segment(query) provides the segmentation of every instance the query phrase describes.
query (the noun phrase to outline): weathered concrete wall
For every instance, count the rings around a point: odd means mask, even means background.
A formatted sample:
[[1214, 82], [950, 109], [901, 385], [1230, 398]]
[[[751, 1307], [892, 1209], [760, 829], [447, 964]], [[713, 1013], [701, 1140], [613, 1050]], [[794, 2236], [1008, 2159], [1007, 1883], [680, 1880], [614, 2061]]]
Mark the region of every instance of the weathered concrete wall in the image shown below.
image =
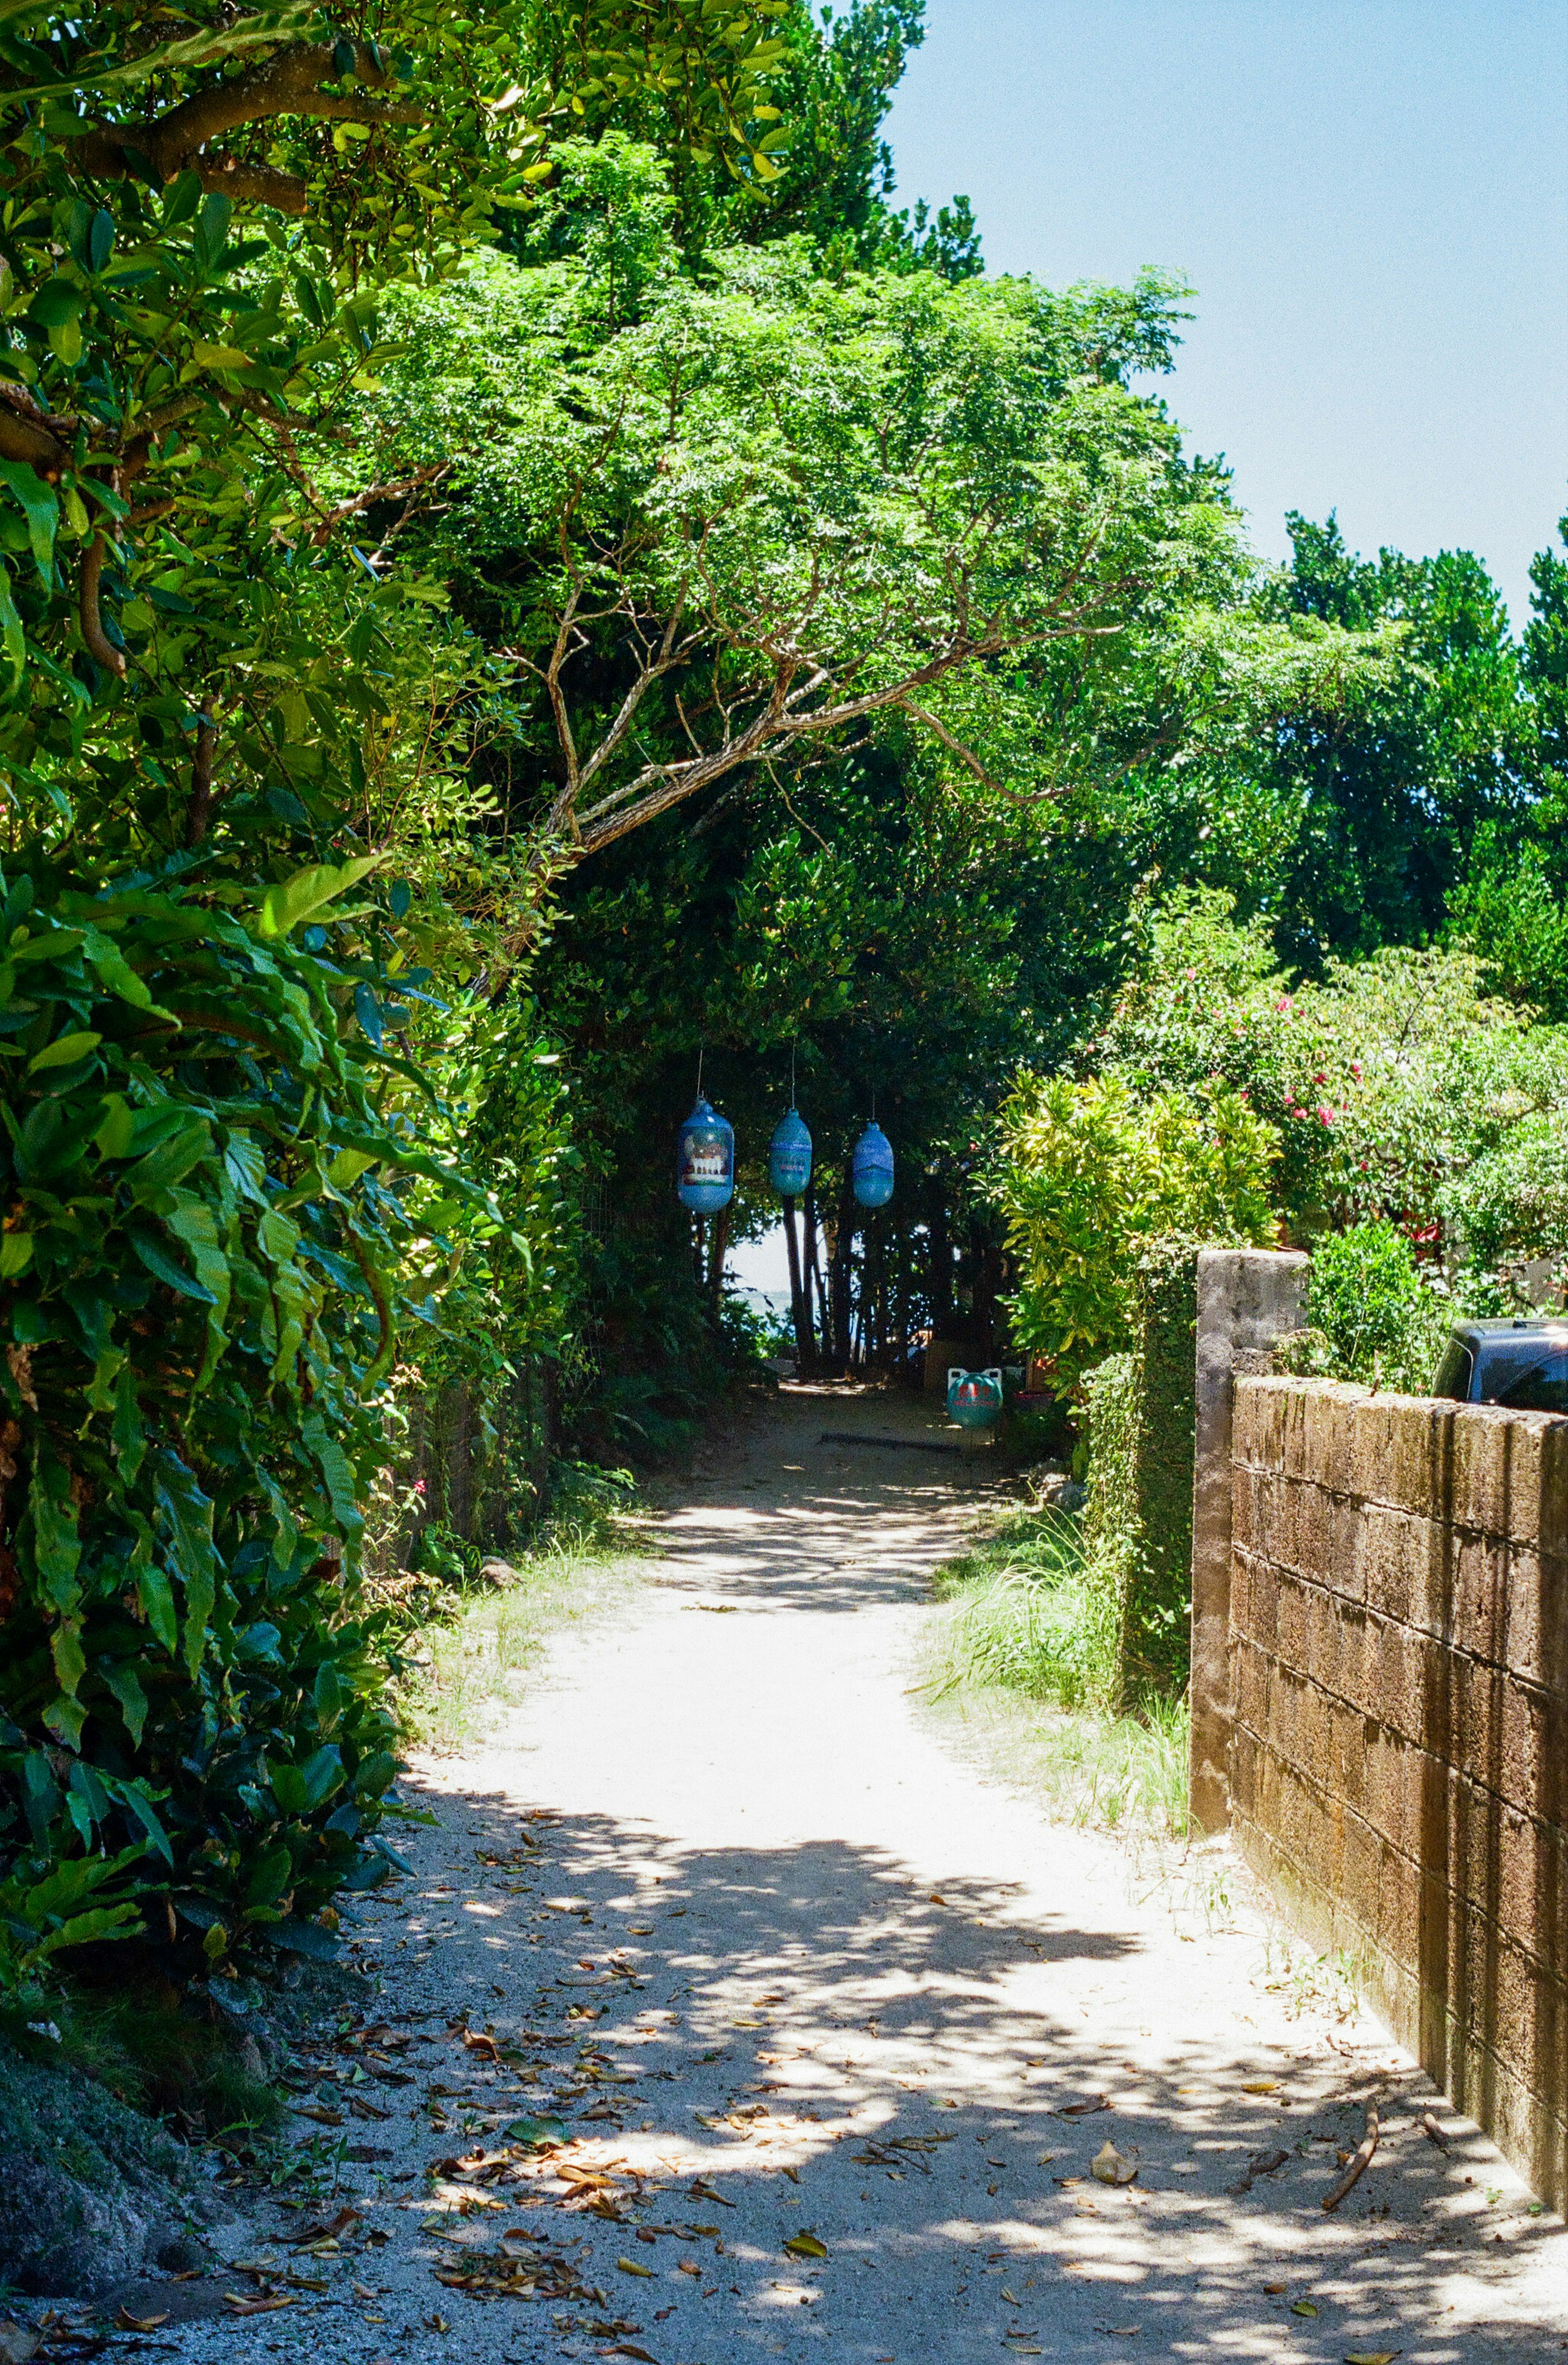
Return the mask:
[[1322, 1381], [1240, 1377], [1235, 1382], [1229, 1653], [1234, 1691], [1231, 1783], [1234, 1830], [1242, 1851], [1317, 1945], [1351, 1953], [1361, 1985], [1458, 2105], [1478, 2119], [1549, 2202], [1568, 2203], [1568, 1418], [1379, 1395]]
[[1231, 1738], [1231, 1688], [1228, 1651], [1232, 1527], [1232, 1403], [1234, 1373], [1260, 1358], [1267, 1359], [1276, 1338], [1302, 1327], [1309, 1258], [1300, 1252], [1206, 1249], [1198, 1255], [1192, 1542], [1191, 1731], [1190, 1802], [1194, 1821], [1204, 1832], [1221, 1831], [1228, 1821], [1228, 1770]]

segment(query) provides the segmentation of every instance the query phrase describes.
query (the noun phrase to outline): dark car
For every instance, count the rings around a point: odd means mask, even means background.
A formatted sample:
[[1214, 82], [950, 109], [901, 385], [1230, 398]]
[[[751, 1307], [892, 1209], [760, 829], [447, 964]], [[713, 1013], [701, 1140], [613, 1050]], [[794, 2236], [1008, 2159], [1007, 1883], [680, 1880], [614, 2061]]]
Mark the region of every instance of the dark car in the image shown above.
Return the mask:
[[1454, 1328], [1439, 1363], [1433, 1387], [1435, 1396], [1568, 1415], [1568, 1318], [1518, 1317], [1466, 1322]]

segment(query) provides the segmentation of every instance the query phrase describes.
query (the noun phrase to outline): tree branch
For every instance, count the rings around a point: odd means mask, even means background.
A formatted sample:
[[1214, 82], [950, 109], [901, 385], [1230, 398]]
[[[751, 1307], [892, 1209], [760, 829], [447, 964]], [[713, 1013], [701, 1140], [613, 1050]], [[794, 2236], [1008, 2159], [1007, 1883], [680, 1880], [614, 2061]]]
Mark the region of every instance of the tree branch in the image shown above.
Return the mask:
[[[162, 184], [171, 182], [217, 140], [247, 125], [289, 116], [394, 125], [417, 125], [427, 120], [425, 110], [409, 101], [384, 102], [354, 93], [322, 92], [321, 82], [341, 77], [333, 44], [296, 42], [233, 77], [212, 84], [156, 118], [135, 123], [98, 124], [80, 143], [83, 170], [106, 179], [124, 176], [129, 151], [145, 158]], [[223, 156], [208, 155], [196, 165], [205, 185], [296, 213], [304, 211], [304, 184], [270, 168], [243, 165]], [[375, 92], [392, 87], [394, 74], [370, 45], [355, 44], [353, 70], [360, 84]]]
[[192, 766], [192, 792], [186, 818], [185, 845], [189, 848], [198, 846], [207, 835], [213, 802], [213, 777], [217, 735], [210, 693], [201, 701]]
[[99, 584], [106, 548], [106, 537], [101, 530], [95, 534], [83, 559], [79, 588], [79, 622], [84, 645], [96, 663], [122, 679], [127, 670], [124, 654], [108, 640], [102, 624], [99, 602]]
[[361, 514], [379, 501], [406, 498], [422, 485], [436, 481], [449, 472], [454, 464], [449, 461], [425, 465], [402, 479], [374, 484], [353, 498], [340, 503], [325, 512], [311, 531], [310, 540], [318, 548], [325, 545], [335, 527], [353, 516]]

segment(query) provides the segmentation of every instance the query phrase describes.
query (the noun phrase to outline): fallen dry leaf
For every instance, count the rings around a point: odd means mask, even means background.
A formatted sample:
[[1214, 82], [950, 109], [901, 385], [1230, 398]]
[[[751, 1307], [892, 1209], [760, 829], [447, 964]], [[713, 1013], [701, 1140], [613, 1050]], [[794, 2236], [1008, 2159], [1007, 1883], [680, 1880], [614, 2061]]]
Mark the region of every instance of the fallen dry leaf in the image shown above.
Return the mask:
[[167, 2312], [143, 2317], [135, 2315], [123, 2304], [118, 2311], [115, 2320], [116, 2327], [137, 2332], [151, 2332], [169, 2321]]
[[1249, 2094], [1259, 2095], [1270, 2093], [1279, 2090], [1279, 2081], [1270, 2079], [1245, 2081], [1240, 2090]]
[[1139, 2171], [1137, 2158], [1120, 2153], [1108, 2138], [1091, 2164], [1091, 2173], [1099, 2182], [1113, 2186], [1124, 2186], [1131, 2183]]
[[655, 2270], [630, 2260], [623, 2257], [616, 2259], [617, 2269], [626, 2274], [646, 2279], [653, 2279]]
[[1319, 2312], [1315, 2303], [1305, 2300], [1299, 2300], [1292, 2303], [1292, 2312], [1300, 2316], [1306, 2317], [1316, 2317]]
[[1394, 2360], [1403, 2353], [1398, 2350], [1347, 2352], [1343, 2365], [1394, 2365]]
[[38, 2356], [41, 2344], [38, 2336], [28, 2327], [12, 2320], [0, 2321], [0, 2365], [29, 2365], [29, 2361]]
[[280, 2293], [264, 2294], [252, 2297], [232, 2292], [224, 2292], [224, 2302], [236, 2315], [246, 2316], [276, 2311], [291, 2306], [294, 2303], [287, 2295]]
[[1106, 2096], [1101, 2095], [1062, 2107], [1056, 2114], [1064, 2118], [1076, 2119], [1111, 2109], [1112, 2105]]
[[802, 2229], [784, 2241], [783, 2247], [787, 2253], [799, 2258], [827, 2259], [828, 2250], [819, 2237], [807, 2229]]

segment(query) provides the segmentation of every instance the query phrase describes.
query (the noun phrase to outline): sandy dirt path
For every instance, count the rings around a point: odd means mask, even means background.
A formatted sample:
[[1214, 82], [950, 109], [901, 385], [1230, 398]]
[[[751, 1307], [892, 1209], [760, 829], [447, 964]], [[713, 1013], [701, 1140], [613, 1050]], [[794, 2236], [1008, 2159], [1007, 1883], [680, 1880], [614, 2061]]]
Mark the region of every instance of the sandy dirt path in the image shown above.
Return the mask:
[[[358, 1912], [361, 1945], [384, 1979], [372, 2026], [323, 2057], [304, 2110], [343, 2114], [357, 2222], [290, 2251], [273, 2216], [235, 2238], [252, 2271], [223, 2285], [287, 2299], [274, 2313], [162, 2329], [162, 2352], [201, 2361], [282, 2353], [364, 2365], [618, 2356], [700, 2365], [801, 2355], [849, 2365], [961, 2365], [1012, 2357], [1320, 2361], [1385, 2355], [1424, 2365], [1557, 2357], [1568, 2348], [1568, 2236], [1375, 2026], [1293, 2015], [1262, 1981], [1256, 1924], [1213, 1933], [1138, 1888], [1116, 1843], [1061, 1826], [942, 1744], [911, 1697], [931, 1572], [974, 1522], [975, 1480], [956, 1459], [821, 1442], [823, 1429], [930, 1440], [934, 1413], [883, 1398], [789, 1391], [662, 1514], [664, 1552], [610, 1619], [559, 1636], [527, 1702], [480, 1751], [420, 1764], [411, 1785], [439, 1817], [409, 1844], [417, 1877]], [[1370, 2171], [1332, 2217], [1318, 2205], [1377, 2093], [1384, 2132]], [[563, 2148], [529, 2153], [518, 2114], [564, 2121]], [[1107, 2140], [1138, 2173], [1119, 2188], [1091, 2174]], [[1446, 2157], [1420, 2131], [1430, 2106], [1450, 2135]]]

